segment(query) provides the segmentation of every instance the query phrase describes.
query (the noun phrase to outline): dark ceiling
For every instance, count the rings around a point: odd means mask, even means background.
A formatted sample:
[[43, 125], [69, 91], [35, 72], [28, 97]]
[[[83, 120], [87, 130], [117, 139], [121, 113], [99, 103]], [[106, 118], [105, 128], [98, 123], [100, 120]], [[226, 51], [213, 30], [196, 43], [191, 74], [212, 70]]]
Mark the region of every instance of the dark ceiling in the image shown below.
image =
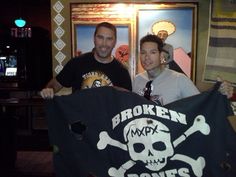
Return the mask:
[[25, 4], [32, 5], [41, 5], [50, 4], [50, 0], [8, 0], [4, 2], [4, 5], [8, 4], [12, 5], [14, 4], [18, 4], [27, 5]]
[[44, 28], [48, 30], [50, 30], [51, 23], [50, 18], [51, 14], [50, 9], [50, 0], [8, 0], [4, 1], [0, 6], [0, 28], [8, 28], [15, 27], [14, 21], [15, 19], [20, 17], [26, 20], [27, 22], [26, 26], [30, 27], [34, 27], [35, 26]]

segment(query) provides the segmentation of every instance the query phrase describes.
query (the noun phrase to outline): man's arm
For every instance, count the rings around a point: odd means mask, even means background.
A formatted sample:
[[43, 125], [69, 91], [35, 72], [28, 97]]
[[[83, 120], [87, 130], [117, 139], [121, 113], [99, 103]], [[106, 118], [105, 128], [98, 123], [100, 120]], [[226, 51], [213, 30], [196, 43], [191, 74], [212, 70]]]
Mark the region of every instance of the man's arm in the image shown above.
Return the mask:
[[55, 79], [57, 78], [52, 78], [54, 79], [51, 79], [48, 83], [45, 88], [40, 91], [40, 94], [43, 99], [51, 99], [53, 98], [55, 93], [57, 93], [63, 86]]

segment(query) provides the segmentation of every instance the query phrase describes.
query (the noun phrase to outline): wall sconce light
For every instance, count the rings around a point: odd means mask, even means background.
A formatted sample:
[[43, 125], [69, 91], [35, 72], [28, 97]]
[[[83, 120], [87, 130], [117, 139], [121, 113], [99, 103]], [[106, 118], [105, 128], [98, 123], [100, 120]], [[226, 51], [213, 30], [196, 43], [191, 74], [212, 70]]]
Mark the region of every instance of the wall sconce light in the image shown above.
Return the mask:
[[19, 18], [14, 21], [16, 26], [19, 27], [24, 27], [26, 23], [26, 21], [24, 19], [20, 18]]

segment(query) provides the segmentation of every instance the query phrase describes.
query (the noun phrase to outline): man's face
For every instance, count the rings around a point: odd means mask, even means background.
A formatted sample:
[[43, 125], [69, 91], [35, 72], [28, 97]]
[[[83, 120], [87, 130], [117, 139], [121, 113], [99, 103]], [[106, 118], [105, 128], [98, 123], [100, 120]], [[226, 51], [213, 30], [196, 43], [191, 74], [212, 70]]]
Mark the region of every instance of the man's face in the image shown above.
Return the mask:
[[116, 43], [116, 40], [114, 32], [110, 29], [105, 27], [100, 27], [97, 32], [97, 33], [94, 37], [95, 50], [95, 54], [98, 59], [102, 61], [110, 60], [112, 51]]
[[158, 45], [156, 43], [152, 42], [144, 42], [141, 47], [140, 54], [140, 59], [142, 67], [147, 71], [150, 71], [159, 67], [161, 63], [160, 60], [160, 53], [158, 49]]
[[158, 32], [157, 36], [162, 39], [163, 43], [167, 38], [168, 36], [168, 32], [164, 30], [162, 30]]

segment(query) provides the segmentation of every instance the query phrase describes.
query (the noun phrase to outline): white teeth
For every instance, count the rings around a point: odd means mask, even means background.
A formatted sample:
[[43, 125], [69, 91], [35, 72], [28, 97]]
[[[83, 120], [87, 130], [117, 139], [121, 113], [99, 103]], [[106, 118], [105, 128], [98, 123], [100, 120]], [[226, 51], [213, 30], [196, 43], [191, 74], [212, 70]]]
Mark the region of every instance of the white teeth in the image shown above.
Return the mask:
[[102, 52], [106, 52], [107, 51], [106, 48], [101, 48], [101, 49]]
[[106, 47], [101, 47], [101, 50], [106, 50], [108, 48]]
[[145, 65], [150, 65], [152, 63], [148, 62], [144, 62]]

